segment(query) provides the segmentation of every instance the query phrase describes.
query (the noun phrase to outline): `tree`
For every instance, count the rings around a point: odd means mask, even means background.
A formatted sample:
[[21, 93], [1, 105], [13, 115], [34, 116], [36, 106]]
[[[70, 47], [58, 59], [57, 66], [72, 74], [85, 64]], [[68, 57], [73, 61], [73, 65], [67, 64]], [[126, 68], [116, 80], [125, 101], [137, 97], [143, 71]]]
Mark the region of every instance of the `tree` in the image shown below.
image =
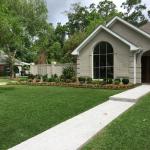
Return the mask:
[[141, 0], [126, 0], [126, 2], [122, 3], [122, 6], [120, 7], [124, 8], [125, 12], [123, 15], [124, 16], [123, 18], [129, 22], [136, 26], [140, 26], [145, 24], [145, 22], [146, 24], [148, 20], [146, 18], [144, 14], [144, 12], [146, 9], [146, 5], [142, 4], [141, 5]]
[[67, 21], [66, 25], [68, 29], [68, 34], [69, 36], [74, 34], [75, 32], [84, 31], [85, 27], [88, 26], [89, 22], [88, 18], [89, 14], [88, 9], [87, 11], [87, 7], [83, 6], [82, 7], [80, 3], [74, 3], [76, 4], [72, 4], [72, 9], [71, 7], [70, 11], [66, 11], [66, 13], [68, 17], [68, 23]]
[[67, 33], [66, 28], [66, 26], [61, 24], [62, 23], [57, 23], [57, 25], [55, 31], [56, 40], [61, 44], [61, 46], [62, 48], [66, 37], [66, 31]]
[[101, 17], [105, 19], [109, 18], [107, 17], [111, 17], [119, 14], [118, 13], [116, 6], [113, 2], [108, 0], [103, 0], [105, 1], [100, 1], [97, 7], [100, 18]]
[[0, 15], [0, 46], [5, 52], [8, 56], [8, 62], [10, 66], [11, 76], [12, 78], [14, 75], [14, 70], [13, 70], [15, 62], [17, 51], [22, 48], [23, 48], [23, 38], [22, 40], [23, 34], [23, 26], [21, 22], [20, 23], [20, 18], [11, 14], [8, 14], [4, 12], [8, 9], [5, 6], [5, 9], [1, 10]]
[[14, 70], [13, 70], [16, 58], [20, 57], [25, 51], [31, 47], [34, 42], [35, 37], [37, 37], [39, 33], [45, 24], [46, 23], [47, 15], [47, 8], [45, 3], [44, 0], [1, 0], [0, 3], [0, 46], [3, 50], [8, 56], [8, 60], [10, 67], [11, 73], [11, 77], [14, 77]]
[[52, 35], [54, 35], [54, 30], [51, 24], [45, 24], [45, 25], [42, 30], [38, 33], [37, 37], [31, 49], [36, 52], [36, 57], [34, 61], [36, 62], [34, 63], [41, 64], [46, 64], [48, 62], [48, 58], [47, 56], [48, 50], [53, 41], [53, 39]]
[[63, 53], [62, 48], [60, 43], [56, 41], [57, 42], [54, 42], [50, 48], [50, 50], [48, 54], [48, 55], [50, 62], [54, 61], [61, 62], [62, 61]]

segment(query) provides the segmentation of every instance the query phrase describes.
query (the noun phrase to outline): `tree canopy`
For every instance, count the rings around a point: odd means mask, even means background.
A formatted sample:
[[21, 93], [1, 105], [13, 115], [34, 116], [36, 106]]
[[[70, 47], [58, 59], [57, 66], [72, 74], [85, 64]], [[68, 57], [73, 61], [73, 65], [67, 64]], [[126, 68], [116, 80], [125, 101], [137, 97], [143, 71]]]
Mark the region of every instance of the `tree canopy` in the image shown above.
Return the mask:
[[123, 13], [123, 18], [134, 25], [139, 27], [140, 26], [145, 24], [148, 20], [145, 15], [144, 12], [147, 9], [145, 4], [144, 3], [143, 5], [141, 0], [126, 0], [126, 2], [122, 3], [122, 6], [121, 6], [125, 11], [124, 15]]
[[43, 27], [47, 22], [47, 7], [44, 1], [42, 0], [1, 0], [0, 4], [0, 46], [3, 51], [8, 55], [8, 58], [12, 75], [13, 77], [13, 68], [15, 61], [16, 58], [29, 58], [25, 56], [30, 49], [33, 43], [35, 38], [38, 37], [39, 34], [43, 28]]

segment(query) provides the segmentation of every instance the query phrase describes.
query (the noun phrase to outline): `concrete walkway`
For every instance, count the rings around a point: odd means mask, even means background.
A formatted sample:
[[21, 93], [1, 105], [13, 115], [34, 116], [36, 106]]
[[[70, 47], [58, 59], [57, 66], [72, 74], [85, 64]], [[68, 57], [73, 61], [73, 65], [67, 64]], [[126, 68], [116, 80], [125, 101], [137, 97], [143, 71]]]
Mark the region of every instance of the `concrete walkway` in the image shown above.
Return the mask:
[[116, 95], [110, 97], [110, 100], [117, 100], [122, 101], [135, 102], [143, 96], [149, 93], [150, 91], [150, 85], [142, 85], [133, 89], [131, 89]]
[[[111, 122], [113, 120], [128, 109], [135, 104], [133, 100], [137, 99], [142, 96], [149, 92], [150, 92], [150, 86], [141, 86], [131, 90], [129, 90], [113, 97], [110, 97], [115, 99], [117, 98], [121, 98], [121, 100], [124, 98], [129, 100], [133, 99], [132, 102], [126, 102], [118, 101], [110, 100], [87, 111], [79, 115], [60, 124], [36, 136], [10, 149], [11, 150], [76, 150], [82, 146], [84, 144], [98, 132]], [[139, 92], [142, 90], [144, 92]]]

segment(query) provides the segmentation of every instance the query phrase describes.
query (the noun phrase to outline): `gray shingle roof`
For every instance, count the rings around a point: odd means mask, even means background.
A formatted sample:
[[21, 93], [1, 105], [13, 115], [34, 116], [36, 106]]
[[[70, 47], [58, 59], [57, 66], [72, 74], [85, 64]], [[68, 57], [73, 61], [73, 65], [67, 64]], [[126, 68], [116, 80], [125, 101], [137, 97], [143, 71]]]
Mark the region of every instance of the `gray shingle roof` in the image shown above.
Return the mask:
[[149, 22], [144, 25], [139, 28], [144, 31], [149, 34], [150, 34], [150, 22]]

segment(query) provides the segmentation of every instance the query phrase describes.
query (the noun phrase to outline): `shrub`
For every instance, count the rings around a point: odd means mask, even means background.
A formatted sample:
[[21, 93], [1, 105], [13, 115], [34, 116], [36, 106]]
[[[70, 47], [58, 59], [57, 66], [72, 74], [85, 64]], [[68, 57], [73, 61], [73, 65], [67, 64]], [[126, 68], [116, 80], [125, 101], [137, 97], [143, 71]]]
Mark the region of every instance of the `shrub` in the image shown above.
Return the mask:
[[34, 79], [35, 77], [35, 75], [31, 74], [29, 74], [28, 77], [28, 79]]
[[95, 84], [102, 84], [104, 82], [99, 80], [98, 80], [94, 80], [90, 83]]
[[33, 80], [32, 79], [28, 79], [28, 82], [32, 82]]
[[87, 78], [82, 76], [78, 78], [78, 79], [81, 84], [85, 83], [86, 79]]
[[47, 82], [48, 81], [49, 82], [53, 82], [52, 78], [48, 78]]
[[87, 83], [92, 83], [92, 78], [91, 77], [87, 77], [86, 80]]
[[51, 82], [60, 82], [60, 79], [57, 74], [55, 74], [51, 76]]
[[115, 86], [116, 85], [119, 85], [121, 82], [122, 81], [118, 78], [117, 77], [114, 81]]
[[27, 81], [29, 79], [26, 77], [19, 77], [19, 81]]
[[89, 83], [87, 84], [92, 83], [92, 78], [87, 76], [82, 76], [78, 78], [79, 82], [82, 83]]
[[67, 66], [69, 67], [64, 68], [62, 74], [65, 80], [66, 79], [72, 79], [70, 78], [75, 77], [75, 72], [73, 67], [71, 66]]
[[129, 84], [129, 79], [125, 78], [123, 80], [122, 78], [122, 83], [125, 85]]
[[66, 79], [65, 83], [66, 82], [67, 83], [71, 83], [73, 81], [70, 79]]
[[64, 75], [61, 75], [60, 77], [60, 81], [63, 82], [65, 82]]
[[35, 78], [39, 80], [41, 79], [41, 75], [36, 75]]
[[113, 83], [113, 79], [109, 78], [111, 79], [107, 79], [107, 84], [112, 84]]
[[76, 77], [73, 77], [71, 78], [72, 82], [76, 82]]
[[43, 75], [43, 77], [42, 77], [44, 82], [47, 82], [48, 80], [48, 75], [46, 74], [47, 75]]

